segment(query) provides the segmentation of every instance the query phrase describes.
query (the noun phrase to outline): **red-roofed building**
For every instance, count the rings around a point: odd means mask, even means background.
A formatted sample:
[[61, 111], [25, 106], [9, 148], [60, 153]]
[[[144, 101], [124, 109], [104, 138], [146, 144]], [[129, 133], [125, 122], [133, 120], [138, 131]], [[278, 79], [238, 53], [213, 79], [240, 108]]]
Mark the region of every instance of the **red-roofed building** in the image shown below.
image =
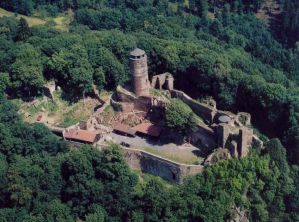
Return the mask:
[[134, 127], [133, 126], [133, 131], [134, 130], [139, 133], [146, 135], [148, 135], [154, 137], [159, 137], [162, 131], [162, 128], [158, 126], [151, 123], [143, 123], [138, 125]]
[[66, 140], [83, 143], [91, 144], [95, 144], [101, 137], [102, 136], [98, 133], [91, 131], [84, 130], [78, 129], [68, 129], [63, 132], [63, 136]]
[[128, 136], [135, 137], [135, 135], [136, 131], [134, 130], [129, 126], [124, 124], [119, 123], [115, 125], [113, 129], [116, 133], [122, 134]]

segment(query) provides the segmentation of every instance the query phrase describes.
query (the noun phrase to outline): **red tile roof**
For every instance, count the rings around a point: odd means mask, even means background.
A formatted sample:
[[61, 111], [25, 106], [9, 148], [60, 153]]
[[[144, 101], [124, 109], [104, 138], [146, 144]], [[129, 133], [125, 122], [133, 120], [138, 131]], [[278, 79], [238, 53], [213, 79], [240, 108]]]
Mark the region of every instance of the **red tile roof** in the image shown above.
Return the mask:
[[160, 135], [162, 131], [162, 130], [163, 129], [158, 126], [151, 123], [143, 123], [138, 125], [132, 128], [134, 129], [132, 130], [136, 130], [138, 132], [155, 137], [161, 136]]
[[114, 130], [124, 133], [134, 136], [136, 132], [135, 130], [134, 130], [129, 126], [125, 124], [118, 123], [118, 125], [117, 123], [114, 127]]
[[98, 134], [95, 132], [85, 130], [75, 129], [67, 129], [69, 130], [65, 130], [63, 134], [64, 138], [70, 140], [83, 141], [81, 142], [94, 143], [96, 141]]

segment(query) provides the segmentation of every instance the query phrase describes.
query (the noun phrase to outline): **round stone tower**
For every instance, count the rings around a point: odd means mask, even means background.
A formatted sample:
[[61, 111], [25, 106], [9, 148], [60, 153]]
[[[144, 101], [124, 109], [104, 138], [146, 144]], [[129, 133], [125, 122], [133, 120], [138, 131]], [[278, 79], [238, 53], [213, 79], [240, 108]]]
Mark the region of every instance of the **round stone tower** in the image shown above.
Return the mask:
[[144, 96], [149, 95], [150, 83], [148, 79], [148, 74], [147, 57], [144, 51], [138, 48], [137, 48], [130, 53], [130, 70], [132, 77], [134, 92], [137, 96]]

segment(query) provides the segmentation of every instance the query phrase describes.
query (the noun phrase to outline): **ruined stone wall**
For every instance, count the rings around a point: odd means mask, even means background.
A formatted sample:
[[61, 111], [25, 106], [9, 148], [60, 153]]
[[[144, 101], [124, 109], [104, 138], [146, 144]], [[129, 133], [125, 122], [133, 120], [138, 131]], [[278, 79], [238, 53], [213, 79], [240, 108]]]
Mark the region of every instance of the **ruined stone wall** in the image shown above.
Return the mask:
[[151, 83], [151, 87], [154, 88], [156, 88], [162, 90], [163, 88], [167, 90], [173, 90], [174, 86], [173, 88], [174, 83], [174, 79], [172, 75], [172, 74], [168, 73], [165, 73], [153, 76]]
[[134, 104], [134, 109], [140, 111], [148, 112], [149, 110], [152, 106], [152, 99], [151, 97], [143, 96], [139, 96], [141, 97], [137, 97], [139, 98], [135, 100], [133, 104]]
[[115, 101], [112, 97], [110, 100], [110, 103], [114, 110], [120, 112], [124, 110], [122, 103]]
[[249, 148], [252, 144], [253, 136], [253, 130], [252, 130], [244, 127], [239, 130], [239, 136], [238, 147], [239, 157], [246, 157], [249, 152]]
[[120, 86], [118, 86], [115, 94], [112, 96], [111, 105], [116, 108], [117, 111], [121, 111], [125, 112], [135, 110], [139, 111], [148, 112], [151, 108], [156, 107], [161, 108], [165, 108], [168, 103], [168, 100], [166, 101], [162, 98], [151, 96], [141, 96], [137, 97], [125, 89]]
[[185, 103], [190, 106], [190, 107], [197, 115], [201, 117], [205, 120], [211, 123], [212, 123], [213, 120], [216, 113], [217, 112], [216, 107], [214, 107], [198, 102], [187, 95], [184, 92], [176, 90], [171, 90], [171, 95], [173, 98], [177, 98], [181, 100]]
[[132, 169], [140, 170], [143, 172], [150, 173], [154, 175], [159, 176], [168, 181], [176, 183], [182, 183], [184, 178], [188, 176], [197, 174], [202, 172], [204, 168], [202, 165], [192, 165], [180, 164], [163, 158], [144, 151], [128, 148], [123, 148], [124, 157], [129, 165]]
[[133, 103], [137, 98], [136, 96], [126, 89], [120, 86], [117, 86], [116, 91], [116, 99], [122, 102], [124, 102]]
[[227, 140], [229, 137], [231, 133], [231, 132], [228, 125], [226, 124], [219, 124], [217, 127], [217, 134], [218, 142], [218, 146], [222, 148], [225, 148], [227, 141]]

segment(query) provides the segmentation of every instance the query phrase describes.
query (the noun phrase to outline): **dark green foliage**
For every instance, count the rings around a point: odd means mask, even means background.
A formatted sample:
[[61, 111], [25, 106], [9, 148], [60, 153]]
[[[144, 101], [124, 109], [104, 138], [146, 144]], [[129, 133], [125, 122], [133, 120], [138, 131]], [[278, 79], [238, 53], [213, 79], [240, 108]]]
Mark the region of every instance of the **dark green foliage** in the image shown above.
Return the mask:
[[[100, 152], [89, 146], [84, 146], [78, 150], [69, 151], [65, 143], [58, 141], [56, 137], [42, 124], [26, 125], [19, 119], [13, 106], [4, 99], [1, 103], [0, 107], [1, 113], [0, 117], [1, 123], [0, 128], [1, 132], [0, 143], [0, 164], [1, 168], [0, 173], [1, 188], [0, 195], [0, 204], [1, 208], [16, 208], [16, 216], [24, 221], [50, 221], [54, 220], [73, 221], [77, 216], [83, 217], [89, 213], [89, 218], [105, 218], [108, 211], [110, 218], [124, 218], [128, 216], [127, 211], [131, 208], [134, 189], [138, 178], [129, 171], [128, 167], [122, 158], [119, 146], [111, 146], [111, 148], [104, 151]], [[2, 209], [0, 213], [4, 219], [10, 220], [12, 209]], [[95, 204], [93, 208], [91, 204]]]
[[280, 22], [280, 26], [278, 31], [277, 29], [277, 33], [287, 46], [294, 46], [297, 41], [298, 43], [299, 39], [299, 19], [298, 15], [299, 11], [299, 2], [295, 0], [283, 0], [282, 9], [283, 11], [281, 15]]
[[9, 74], [7, 73], [0, 73], [0, 92], [3, 93], [4, 93], [9, 84]]
[[197, 15], [202, 18], [206, 18], [207, 16], [208, 8], [208, 4], [207, 0], [196, 0], [195, 6], [197, 9]]
[[24, 41], [28, 39], [31, 35], [31, 31], [27, 22], [24, 18], [21, 18], [17, 27], [16, 32], [15, 40], [18, 41]]
[[177, 99], [173, 99], [170, 104], [166, 111], [166, 122], [167, 126], [176, 129], [176, 130], [185, 132], [189, 130], [190, 131], [191, 129], [191, 131], [196, 127], [197, 121], [195, 115], [191, 109], [191, 108], [181, 101]]
[[96, 68], [94, 72], [94, 81], [98, 89], [98, 90], [102, 90], [105, 87], [106, 83], [106, 79], [104, 71], [102, 67], [98, 67], [100, 68]]
[[[112, 52], [106, 48], [102, 47], [91, 51], [90, 56], [93, 67], [97, 67], [96, 70], [99, 69], [103, 72], [105, 73], [105, 79], [106, 85], [110, 88], [112, 88], [120, 84], [124, 83], [127, 79], [124, 67], [118, 60]], [[95, 79], [96, 77], [99, 81], [99, 74], [95, 72]]]
[[[156, 0], [131, 1], [55, 0], [2, 0], [0, 6], [12, 11], [30, 15], [37, 11], [44, 16], [55, 15], [70, 8], [74, 11], [75, 15], [69, 32], [58, 31], [49, 25], [29, 28], [25, 21], [5, 17], [0, 19], [0, 208], [0, 218], [4, 221], [76, 221], [80, 218], [86, 221], [227, 221], [233, 216], [235, 207], [245, 210], [250, 221], [299, 221], [298, 166], [289, 166], [288, 160], [296, 164], [299, 160], [299, 100], [299, 52], [298, 48], [288, 49], [274, 39], [268, 28], [253, 15], [261, 6], [262, 0], [212, 0], [208, 1], [202, 0], [178, 1]], [[64, 94], [72, 99], [78, 99], [90, 92], [94, 83], [98, 89], [111, 89], [130, 80], [129, 76], [128, 53], [137, 46], [147, 52], [150, 76], [167, 71], [174, 73], [176, 88], [181, 89], [196, 99], [212, 95], [217, 101], [218, 108], [234, 111], [246, 111], [251, 113], [254, 126], [270, 138], [279, 137], [282, 143], [277, 139], [269, 140], [261, 157], [254, 153], [247, 158], [230, 160], [206, 169], [203, 174], [190, 178], [182, 186], [166, 185], [155, 179], [149, 182], [141, 182], [136, 189], [137, 176], [131, 173], [121, 155], [121, 150], [116, 146], [100, 151], [87, 146], [71, 150], [42, 124], [29, 125], [23, 122], [17, 114], [17, 108], [4, 99], [4, 93], [30, 99], [38, 95], [45, 80], [53, 79], [62, 87]], [[297, 32], [298, 8], [294, 0], [279, 1], [285, 5], [281, 25], [283, 36], [278, 35], [289, 46], [293, 46], [298, 39]], [[183, 131], [190, 130], [196, 123], [190, 109], [175, 101], [168, 110], [170, 126]], [[211, 20], [207, 14], [209, 9], [217, 17]]]
[[75, 98], [78, 96], [82, 97], [86, 93], [91, 92], [92, 88], [93, 69], [91, 65], [88, 60], [88, 56], [87, 52], [83, 46], [79, 45], [74, 45], [68, 51], [62, 50], [57, 53], [54, 53], [48, 63], [48, 67], [53, 76], [58, 82], [61, 85]]
[[294, 192], [290, 194], [286, 202], [287, 202], [286, 207], [287, 210], [290, 214], [290, 220], [293, 221], [298, 221], [299, 219], [299, 213], [298, 215], [299, 209], [299, 167], [297, 166], [293, 166], [291, 169], [291, 176], [293, 180], [294, 184]]
[[16, 34], [17, 26], [19, 22], [20, 25], [20, 21], [17, 20], [17, 19], [10, 17], [4, 17], [0, 19], [0, 24], [1, 48], [2, 49], [3, 45], [2, 47], [3, 42], [9, 42], [4, 40], [8, 39], [12, 39], [15, 38]]
[[86, 222], [103, 222], [107, 220], [107, 214], [105, 210], [104, 210], [102, 206], [98, 205], [92, 205], [90, 208], [90, 212], [87, 216], [86, 214]]
[[107, 8], [102, 10], [84, 9], [79, 10], [76, 12], [75, 19], [81, 23], [82, 24], [87, 25], [92, 29], [110, 29], [121, 28], [120, 24], [121, 24], [122, 19], [122, 15], [119, 11]]
[[233, 11], [241, 13], [243, 12], [246, 13], [257, 12], [261, 7], [264, 0], [209, 0], [211, 8], [212, 6], [215, 11], [218, 8], [222, 8], [225, 4], [229, 4]]
[[32, 45], [28, 44], [23, 44], [19, 49], [17, 53], [15, 62], [11, 66], [11, 73], [10, 77], [11, 87], [15, 89], [14, 93], [21, 96], [25, 96], [29, 98], [36, 95], [39, 91], [43, 85], [44, 81], [43, 76], [43, 68], [41, 59], [40, 54]]
[[23, 14], [28, 15], [32, 13], [33, 11], [33, 5], [34, 5], [32, 0], [4, 0], [0, 2], [0, 6], [12, 11]]

